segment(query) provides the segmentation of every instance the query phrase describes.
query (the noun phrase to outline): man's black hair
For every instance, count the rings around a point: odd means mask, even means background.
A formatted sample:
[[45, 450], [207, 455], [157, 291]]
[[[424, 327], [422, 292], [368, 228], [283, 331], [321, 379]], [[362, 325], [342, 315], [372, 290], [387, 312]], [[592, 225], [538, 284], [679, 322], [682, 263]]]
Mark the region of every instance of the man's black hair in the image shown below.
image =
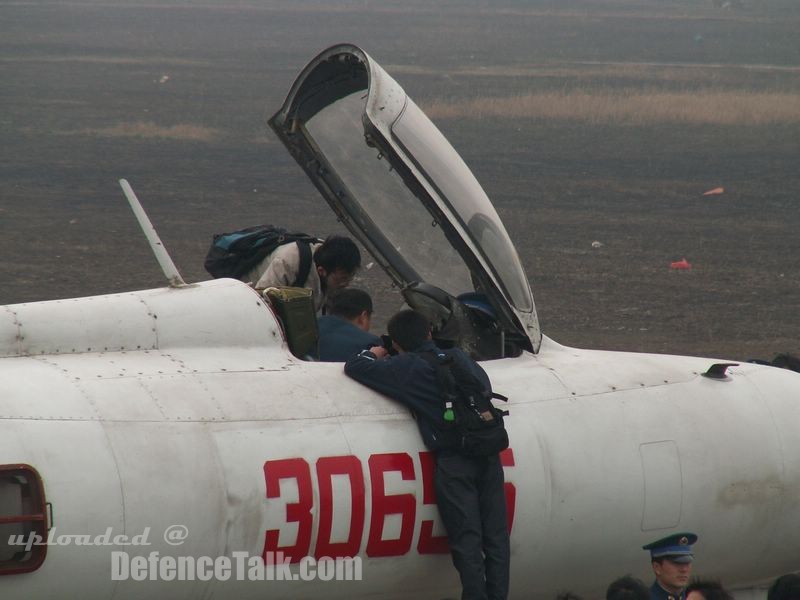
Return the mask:
[[354, 242], [348, 237], [336, 235], [332, 235], [327, 238], [315, 252], [313, 258], [316, 266], [324, 268], [329, 274], [341, 269], [349, 274], [353, 274], [360, 267], [361, 261], [360, 251]]
[[350, 320], [355, 319], [365, 311], [370, 315], [373, 311], [373, 305], [370, 295], [366, 292], [360, 289], [350, 287], [335, 290], [326, 298], [326, 314], [337, 316]]
[[387, 326], [387, 330], [390, 337], [395, 342], [405, 351], [409, 352], [414, 351], [428, 339], [428, 335], [430, 331], [430, 325], [427, 319], [419, 313], [409, 309], [405, 309], [395, 314], [389, 321]]
[[606, 593], [606, 600], [650, 600], [650, 592], [646, 585], [640, 580], [630, 575], [626, 575], [612, 582], [608, 587]]
[[767, 595], [767, 600], [800, 600], [800, 575], [796, 574], [788, 574], [780, 577], [770, 586]]
[[562, 591], [557, 593], [556, 600], [583, 600], [582, 597], [570, 591]]
[[688, 596], [689, 592], [694, 591], [700, 593], [705, 600], [734, 600], [732, 595], [724, 589], [719, 581], [694, 579], [687, 587], [685, 591], [685, 595]]

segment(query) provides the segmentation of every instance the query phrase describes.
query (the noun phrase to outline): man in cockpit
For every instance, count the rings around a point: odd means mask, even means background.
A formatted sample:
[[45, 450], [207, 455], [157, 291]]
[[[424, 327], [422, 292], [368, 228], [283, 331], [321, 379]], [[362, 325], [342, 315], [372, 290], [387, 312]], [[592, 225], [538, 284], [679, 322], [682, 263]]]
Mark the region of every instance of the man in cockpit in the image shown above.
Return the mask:
[[346, 287], [350, 284], [361, 263], [360, 251], [351, 238], [343, 236], [332, 235], [320, 243], [310, 245], [310, 254], [304, 261], [302, 255], [303, 249], [299, 243], [292, 243], [281, 245], [263, 259], [261, 263], [243, 277], [243, 281], [254, 282], [254, 288], [259, 290], [271, 287], [289, 286], [304, 287], [312, 290], [315, 310], [319, 313], [324, 305], [327, 295], [333, 290]]
[[332, 291], [328, 296], [325, 307], [325, 315], [318, 318], [319, 340], [319, 360], [329, 362], [344, 362], [362, 350], [381, 345], [381, 338], [369, 332], [373, 310], [373, 305], [370, 295], [361, 289], [353, 288], [345, 288]]

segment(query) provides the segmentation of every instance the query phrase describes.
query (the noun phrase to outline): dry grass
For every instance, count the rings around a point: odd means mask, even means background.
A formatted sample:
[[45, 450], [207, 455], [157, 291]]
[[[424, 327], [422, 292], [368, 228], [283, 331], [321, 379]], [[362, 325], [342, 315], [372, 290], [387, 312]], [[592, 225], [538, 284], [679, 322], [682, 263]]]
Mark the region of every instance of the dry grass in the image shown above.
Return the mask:
[[673, 92], [658, 90], [649, 91], [619, 90], [599, 90], [595, 91], [561, 91], [534, 93], [507, 97], [483, 97], [462, 101], [433, 100], [425, 104], [423, 108], [430, 117], [441, 119], [464, 118], [492, 118], [574, 120], [590, 122], [639, 125], [662, 123], [715, 124], [722, 125], [754, 125], [800, 123], [800, 94], [785, 92], [756, 92], [713, 90]]
[[150, 57], [146, 58], [122, 56], [77, 55], [55, 56], [50, 55], [34, 56], [8, 56], [0, 57], [0, 63], [77, 63], [123, 65], [162, 65], [192, 67], [210, 66], [209, 62], [171, 57]]
[[106, 137], [131, 137], [178, 140], [183, 141], [200, 141], [207, 142], [217, 140], [222, 134], [222, 130], [191, 124], [179, 124], [166, 127], [150, 122], [136, 122], [132, 123], [122, 123], [116, 126], [97, 129], [90, 129], [74, 132], [61, 132], [69, 134], [85, 134]]
[[615, 9], [606, 7], [578, 10], [567, 8], [554, 8], [550, 9], [530, 8], [478, 9], [478, 12], [484, 12], [488, 14], [518, 17], [553, 18], [586, 20], [614, 19], [623, 20], [648, 20], [657, 19], [661, 21], [718, 21], [760, 23], [773, 23], [782, 21], [780, 17], [772, 17], [765, 14], [751, 14], [734, 11], [709, 11], [700, 6], [693, 11], [678, 11], [666, 9], [659, 10], [649, 6], [643, 6], [632, 1], [627, 8]]
[[[754, 14], [746, 12], [711, 10], [699, 1], [694, 10], [677, 10], [643, 5], [637, 0], [629, 0], [589, 8], [553, 7], [519, 7], [447, 6], [448, 15], [473, 15], [477, 17], [495, 18], [499, 16], [544, 19], [597, 20], [620, 20], [701, 21], [764, 23], [786, 22], [785, 15], [771, 16], [765, 9], [767, 0], [758, 0], [758, 11]], [[323, 0], [299, 3], [294, 0], [276, 0], [266, 3], [261, 0], [239, 0], [231, 3], [215, 0], [201, 0], [190, 5], [184, 0], [164, 0], [157, 2], [150, 0], [45, 0], [45, 4], [51, 3], [69, 7], [116, 8], [121, 5], [152, 10], [185, 10], [198, 9], [219, 11], [256, 12], [288, 12], [302, 14], [337, 13], [341, 14], [362, 13], [367, 10], [371, 13], [391, 15], [395, 14], [440, 15], [442, 9], [434, 4], [394, 2], [367, 0], [347, 0], [334, 3]], [[20, 0], [5, 3], [9, 6], [40, 6], [43, 0]]]
[[[731, 65], [708, 63], [682, 63], [590, 62], [550, 63], [545, 64], [473, 66], [450, 70], [448, 74], [452, 76], [553, 78], [563, 78], [600, 79], [604, 78], [650, 80], [662, 82], [681, 82], [702, 83], [725, 78], [740, 82], [747, 74], [779, 73], [785, 77], [797, 77], [800, 73], [800, 67], [795, 66], [750, 64], [746, 65]], [[442, 70], [415, 68], [411, 66], [398, 66], [399, 71], [415, 74], [443, 74]]]
[[[700, 89], [717, 93], [737, 91], [746, 92], [793, 92], [800, 89], [800, 66], [749, 64], [730, 65], [710, 63], [684, 63], [602, 62], [582, 61], [578, 62], [557, 62], [508, 65], [471, 65], [447, 69], [404, 64], [389, 64], [388, 72], [398, 75], [445, 77], [467, 85], [476, 80], [485, 82], [513, 78], [515, 87], [546, 87], [563, 91], [568, 89], [587, 90], [607, 89], [616, 86], [654, 88], [643, 91], [650, 94], [671, 89], [688, 93], [687, 88]], [[505, 81], [498, 84], [507, 88]]]

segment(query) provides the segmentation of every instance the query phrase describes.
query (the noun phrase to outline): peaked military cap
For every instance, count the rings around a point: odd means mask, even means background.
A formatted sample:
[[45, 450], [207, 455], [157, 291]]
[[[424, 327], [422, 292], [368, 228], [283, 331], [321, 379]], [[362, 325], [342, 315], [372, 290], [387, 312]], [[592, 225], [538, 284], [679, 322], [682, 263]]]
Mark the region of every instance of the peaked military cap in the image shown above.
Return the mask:
[[674, 534], [658, 540], [643, 546], [643, 550], [649, 550], [651, 555], [651, 559], [666, 558], [674, 562], [683, 563], [691, 563], [693, 559], [692, 546], [697, 541], [698, 537], [696, 534], [686, 532]]

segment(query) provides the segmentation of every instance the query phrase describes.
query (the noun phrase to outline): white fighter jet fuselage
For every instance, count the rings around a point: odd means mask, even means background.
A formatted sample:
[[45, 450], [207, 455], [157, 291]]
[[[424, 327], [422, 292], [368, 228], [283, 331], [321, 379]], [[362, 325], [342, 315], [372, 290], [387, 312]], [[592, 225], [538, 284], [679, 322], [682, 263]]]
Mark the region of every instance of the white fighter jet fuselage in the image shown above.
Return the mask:
[[[300, 360], [291, 353], [283, 326], [264, 297], [240, 281], [221, 280], [112, 295], [0, 307], [0, 594], [4, 598], [273, 598], [454, 598], [459, 590], [435, 504], [432, 460], [407, 409], [345, 377], [341, 364]], [[443, 340], [464, 345], [480, 356], [496, 390], [510, 397], [507, 425], [512, 446], [503, 453], [512, 547], [512, 598], [551, 598], [561, 589], [597, 598], [612, 579], [629, 572], [649, 578], [644, 544], [677, 531], [697, 532], [696, 563], [704, 575], [723, 579], [728, 587], [746, 589], [800, 566], [800, 504], [795, 502], [800, 484], [800, 374], [752, 363], [709, 370], [719, 359], [568, 349], [540, 334], [529, 286], [497, 215], [458, 156], [394, 81], [363, 50], [344, 44], [323, 52], [305, 69], [271, 124], [343, 221], [403, 290], [407, 302], [430, 316]], [[358, 557], [361, 581], [287, 580], [256, 581], [237, 575], [237, 562], [279, 555], [287, 561], [286, 573], [299, 574], [304, 557]], [[154, 563], [166, 557], [229, 558], [233, 572], [185, 581], [165, 570], [134, 578], [136, 555]], [[402, 248], [390, 229], [399, 216], [429, 228], [418, 237], [420, 249]], [[340, 120], [359, 135], [331, 146]], [[357, 162], [363, 152], [375, 165], [347, 172], [346, 157]], [[376, 182], [370, 169], [376, 166], [389, 175], [386, 183]], [[442, 181], [449, 172], [460, 181]]]

